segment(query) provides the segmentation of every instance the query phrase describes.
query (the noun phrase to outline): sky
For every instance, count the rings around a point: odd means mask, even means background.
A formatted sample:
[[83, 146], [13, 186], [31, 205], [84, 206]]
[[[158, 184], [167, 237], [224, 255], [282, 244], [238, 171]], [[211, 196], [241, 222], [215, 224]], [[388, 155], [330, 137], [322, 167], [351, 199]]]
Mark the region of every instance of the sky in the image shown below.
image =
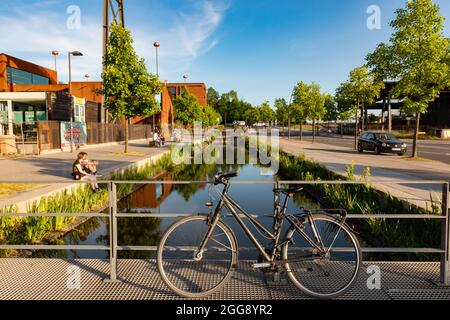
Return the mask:
[[[364, 63], [365, 56], [375, 48], [378, 43], [388, 41], [392, 32], [388, 22], [393, 19], [395, 9], [405, 5], [406, 0], [125, 0], [125, 24], [132, 32], [137, 53], [145, 58], [149, 71], [156, 73], [154, 41], [160, 41], [159, 62], [160, 80], [181, 83], [183, 75], [188, 75], [188, 82], [203, 82], [222, 93], [235, 89], [240, 97], [256, 105], [279, 98], [289, 99], [293, 86], [300, 81], [320, 83], [323, 91], [333, 93], [338, 85], [346, 79], [350, 70]], [[57, 64], [60, 81], [68, 81], [67, 51], [81, 50], [85, 56], [73, 59], [73, 77], [75, 81], [84, 81], [84, 75], [89, 74], [91, 80], [99, 80], [101, 71], [102, 39], [102, 0], [0, 0], [0, 51], [54, 69], [52, 50], [61, 51]], [[445, 24], [445, 34], [450, 37], [450, 0], [434, 0], [441, 8], [441, 14], [448, 20]], [[374, 13], [367, 8], [374, 5], [380, 8], [380, 29], [368, 29], [367, 24]]]

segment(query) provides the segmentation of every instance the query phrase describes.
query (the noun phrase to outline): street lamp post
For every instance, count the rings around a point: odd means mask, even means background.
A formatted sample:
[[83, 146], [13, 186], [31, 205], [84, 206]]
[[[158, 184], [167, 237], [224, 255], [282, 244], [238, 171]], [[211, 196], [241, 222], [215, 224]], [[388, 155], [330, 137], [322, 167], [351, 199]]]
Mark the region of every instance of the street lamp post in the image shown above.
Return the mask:
[[[155, 49], [156, 53], [156, 74], [159, 79], [159, 57], [158, 50], [160, 47], [160, 42], [156, 41], [153, 45]], [[152, 119], [153, 125], [153, 130], [155, 130], [155, 124], [156, 126], [155, 119], [155, 115], [153, 112], [153, 121]]]
[[187, 82], [188, 76], [187, 75], [183, 75], [184, 84], [188, 83]]
[[291, 110], [292, 102], [294, 94], [295, 88], [294, 89], [290, 97], [290, 100], [288, 108], [288, 140], [292, 139], [291, 138]]
[[57, 56], [59, 56], [59, 51], [55, 50], [54, 51], [53, 49], [52, 54], [54, 57], [54, 67], [55, 69], [53, 70], [57, 71]]
[[72, 92], [72, 72], [71, 57], [74, 56], [80, 57], [84, 55], [81, 52], [77, 51], [69, 51], [68, 53], [69, 73], [69, 95], [71, 100], [70, 105], [70, 152], [74, 152], [73, 143], [73, 114], [74, 110]]
[[154, 42], [153, 46], [155, 47], [156, 55], [156, 74], [159, 78], [159, 57], [158, 50], [160, 47], [160, 42], [156, 41], [157, 42]]
[[85, 77], [86, 78], [86, 82], [89, 82], [90, 76], [89, 74], [85, 74], [84, 78]]

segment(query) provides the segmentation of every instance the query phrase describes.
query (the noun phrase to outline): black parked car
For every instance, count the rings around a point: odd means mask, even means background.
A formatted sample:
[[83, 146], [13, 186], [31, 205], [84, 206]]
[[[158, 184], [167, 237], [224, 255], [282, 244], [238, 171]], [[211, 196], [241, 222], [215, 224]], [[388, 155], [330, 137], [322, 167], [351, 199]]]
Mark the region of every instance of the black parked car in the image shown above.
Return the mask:
[[365, 132], [360, 136], [358, 143], [358, 152], [362, 153], [366, 150], [370, 151], [374, 151], [377, 155], [384, 153], [394, 153], [403, 156], [407, 151], [407, 145], [396, 137], [396, 136], [390, 133]]

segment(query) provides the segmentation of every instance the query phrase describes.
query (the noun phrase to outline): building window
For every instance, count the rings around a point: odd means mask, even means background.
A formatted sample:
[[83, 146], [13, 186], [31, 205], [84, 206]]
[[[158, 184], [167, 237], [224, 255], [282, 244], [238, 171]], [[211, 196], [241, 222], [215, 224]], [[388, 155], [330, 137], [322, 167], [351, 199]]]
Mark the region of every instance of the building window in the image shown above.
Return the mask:
[[32, 73], [18, 69], [13, 68], [11, 67], [7, 67], [7, 80], [9, 84], [19, 84], [19, 85], [23, 84], [27, 85], [36, 84], [48, 85], [50, 83], [48, 78]]

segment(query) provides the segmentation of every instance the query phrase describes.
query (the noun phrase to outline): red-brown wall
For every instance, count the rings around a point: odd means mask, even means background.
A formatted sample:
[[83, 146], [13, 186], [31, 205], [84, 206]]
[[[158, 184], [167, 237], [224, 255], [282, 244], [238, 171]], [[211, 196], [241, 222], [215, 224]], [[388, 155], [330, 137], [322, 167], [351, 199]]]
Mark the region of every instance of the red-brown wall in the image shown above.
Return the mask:
[[0, 92], [10, 92], [14, 90], [13, 86], [7, 83], [7, 67], [10, 67], [33, 73], [41, 76], [49, 78], [50, 85], [57, 85], [57, 72], [53, 70], [22, 60], [2, 53], [0, 53]]

